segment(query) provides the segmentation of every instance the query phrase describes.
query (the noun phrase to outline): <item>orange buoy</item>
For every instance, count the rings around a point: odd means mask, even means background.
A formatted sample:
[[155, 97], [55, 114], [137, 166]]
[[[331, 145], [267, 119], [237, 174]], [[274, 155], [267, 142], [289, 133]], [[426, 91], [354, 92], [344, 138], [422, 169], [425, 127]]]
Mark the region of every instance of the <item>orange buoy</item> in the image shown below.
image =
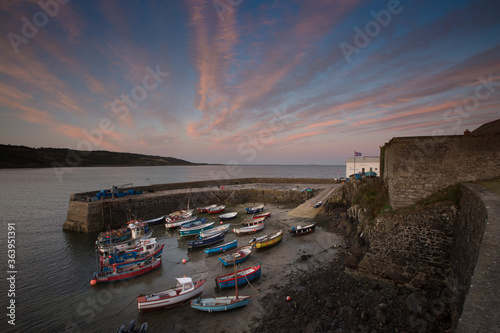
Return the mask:
[[187, 262], [186, 259], [183, 259], [182, 262], [184, 264]]
[[220, 221], [220, 224], [223, 224], [223, 221]]
[[98, 281], [94, 279], [90, 281], [90, 283], [92, 286], [96, 284], [97, 282]]
[[287, 296], [286, 300], [289, 301], [291, 300], [291, 297], [289, 296]]

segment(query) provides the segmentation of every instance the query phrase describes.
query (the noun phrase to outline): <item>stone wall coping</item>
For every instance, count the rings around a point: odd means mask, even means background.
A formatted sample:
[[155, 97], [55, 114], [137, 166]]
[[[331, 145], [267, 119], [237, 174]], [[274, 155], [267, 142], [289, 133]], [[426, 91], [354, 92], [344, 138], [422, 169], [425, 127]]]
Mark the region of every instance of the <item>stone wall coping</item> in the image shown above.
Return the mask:
[[486, 208], [488, 217], [483, 238], [480, 247], [477, 261], [471, 281], [468, 294], [466, 296], [462, 313], [456, 328], [456, 333], [481, 332], [500, 332], [500, 287], [499, 289], [500, 279], [500, 195], [490, 191], [478, 184], [467, 183], [463, 186], [466, 186], [479, 196]]

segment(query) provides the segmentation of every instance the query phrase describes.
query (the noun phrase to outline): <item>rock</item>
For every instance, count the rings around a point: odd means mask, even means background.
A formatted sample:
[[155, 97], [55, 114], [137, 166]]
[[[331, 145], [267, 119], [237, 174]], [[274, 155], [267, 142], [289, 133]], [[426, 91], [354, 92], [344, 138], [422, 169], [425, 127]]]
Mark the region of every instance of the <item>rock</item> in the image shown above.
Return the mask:
[[409, 310], [413, 313], [417, 314], [422, 315], [425, 313], [427, 306], [427, 301], [424, 296], [421, 295], [416, 293], [411, 293], [406, 300], [406, 303]]

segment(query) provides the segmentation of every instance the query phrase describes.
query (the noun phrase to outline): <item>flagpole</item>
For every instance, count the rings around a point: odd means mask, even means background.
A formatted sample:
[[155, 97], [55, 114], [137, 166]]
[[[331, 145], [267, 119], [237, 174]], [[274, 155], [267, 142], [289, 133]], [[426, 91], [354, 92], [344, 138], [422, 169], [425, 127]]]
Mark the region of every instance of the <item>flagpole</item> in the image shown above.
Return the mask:
[[356, 152], [355, 150], [354, 153], [354, 179], [356, 179], [355, 163]]

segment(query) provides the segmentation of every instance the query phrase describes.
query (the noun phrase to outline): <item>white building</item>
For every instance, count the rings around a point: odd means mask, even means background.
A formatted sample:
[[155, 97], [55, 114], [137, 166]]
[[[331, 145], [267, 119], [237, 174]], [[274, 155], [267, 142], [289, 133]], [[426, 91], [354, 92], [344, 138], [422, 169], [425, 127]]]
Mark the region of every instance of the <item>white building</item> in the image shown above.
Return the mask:
[[346, 164], [346, 177], [350, 177], [350, 175], [357, 173], [361, 173], [370, 171], [375, 172], [378, 177], [380, 176], [380, 156], [358, 156], [356, 157], [351, 157], [347, 159]]

